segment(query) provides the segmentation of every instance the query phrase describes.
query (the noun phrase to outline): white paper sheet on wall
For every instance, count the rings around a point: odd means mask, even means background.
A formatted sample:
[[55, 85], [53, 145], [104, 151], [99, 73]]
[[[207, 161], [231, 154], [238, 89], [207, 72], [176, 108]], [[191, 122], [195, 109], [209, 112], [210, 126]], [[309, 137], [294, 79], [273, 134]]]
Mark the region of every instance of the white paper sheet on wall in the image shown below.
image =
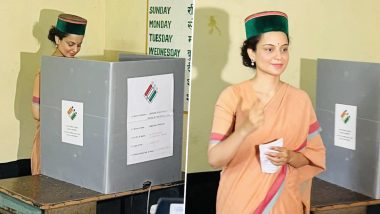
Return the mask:
[[168, 157], [173, 155], [173, 105], [174, 83], [173, 74], [166, 74], [160, 75], [132, 78], [128, 79], [127, 123], [127, 165], [138, 163], [161, 158]]
[[62, 100], [61, 119], [61, 127], [62, 142], [80, 146], [83, 146], [83, 113], [84, 115], [83, 107], [83, 103], [79, 102], [70, 101], [64, 100]]
[[335, 107], [335, 122], [334, 141], [334, 145], [345, 148], [353, 150], [357, 149], [356, 148], [356, 132], [357, 110], [357, 106], [346, 105], [342, 104], [336, 104]]

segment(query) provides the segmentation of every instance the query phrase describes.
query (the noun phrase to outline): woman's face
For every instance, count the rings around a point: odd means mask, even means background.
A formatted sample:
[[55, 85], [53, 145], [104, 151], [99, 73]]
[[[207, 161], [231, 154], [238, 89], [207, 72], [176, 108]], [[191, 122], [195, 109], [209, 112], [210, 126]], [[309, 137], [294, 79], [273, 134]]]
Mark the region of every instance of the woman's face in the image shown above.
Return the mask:
[[273, 31], [275, 32], [268, 32], [262, 34], [258, 43], [257, 42], [256, 51], [251, 50], [253, 49], [248, 49], [248, 54], [252, 60], [256, 62], [256, 68], [257, 72], [262, 72], [266, 73], [270, 75], [277, 76], [281, 75], [286, 68], [289, 60], [288, 45], [288, 39], [285, 33], [281, 32]]
[[55, 38], [57, 46], [58, 54], [65, 57], [75, 57], [76, 54], [80, 51], [82, 43], [84, 37], [83, 35], [69, 34], [61, 40], [56, 36]]

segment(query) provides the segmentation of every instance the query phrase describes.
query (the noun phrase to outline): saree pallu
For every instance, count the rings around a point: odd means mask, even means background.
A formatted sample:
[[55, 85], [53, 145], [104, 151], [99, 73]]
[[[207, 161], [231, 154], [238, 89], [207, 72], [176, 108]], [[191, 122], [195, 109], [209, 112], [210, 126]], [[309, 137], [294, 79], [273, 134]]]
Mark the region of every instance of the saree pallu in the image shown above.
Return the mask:
[[31, 159], [31, 171], [32, 175], [36, 175], [40, 174], [41, 169], [40, 168], [41, 150], [40, 147], [40, 125], [38, 120], [37, 122], [36, 131], [35, 133], [32, 150]]
[[41, 169], [40, 164], [41, 157], [40, 142], [40, 125], [39, 116], [40, 96], [40, 72], [38, 71], [35, 77], [35, 81], [34, 85], [32, 101], [32, 110], [33, 114], [37, 114], [39, 115], [34, 115], [34, 118], [36, 122], [36, 129], [33, 142], [31, 157], [31, 173], [32, 175], [36, 175], [40, 174]]
[[[325, 169], [325, 149], [319, 133], [321, 130], [310, 100], [306, 93], [287, 84], [283, 84], [264, 108], [264, 124], [244, 139], [232, 160], [222, 169], [217, 198], [217, 214], [253, 214], [269, 213], [273, 214], [302, 213], [309, 213], [310, 207], [311, 179]], [[244, 122], [253, 103], [257, 98], [252, 86], [252, 81], [248, 80], [242, 83], [228, 87], [221, 93], [215, 106], [215, 110], [210, 143], [218, 143], [227, 137]], [[310, 160], [310, 165], [297, 168], [287, 165], [282, 166], [276, 173], [271, 174], [261, 172], [258, 145], [270, 142], [283, 137], [285, 148], [303, 153], [306, 158]]]

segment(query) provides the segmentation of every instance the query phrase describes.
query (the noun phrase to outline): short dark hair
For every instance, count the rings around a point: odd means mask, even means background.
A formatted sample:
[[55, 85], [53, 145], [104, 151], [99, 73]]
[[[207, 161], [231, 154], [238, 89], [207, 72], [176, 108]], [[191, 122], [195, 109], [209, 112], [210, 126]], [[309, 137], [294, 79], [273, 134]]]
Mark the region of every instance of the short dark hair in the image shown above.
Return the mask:
[[56, 44], [55, 37], [56, 36], [61, 40], [69, 34], [67, 33], [65, 33], [59, 30], [54, 26], [52, 26], [49, 31], [48, 38], [51, 41], [55, 44]]
[[243, 65], [249, 67], [256, 69], [256, 63], [253, 67], [252, 65], [252, 62], [247, 52], [248, 49], [253, 49], [251, 50], [256, 51], [257, 45], [261, 37], [261, 35], [257, 35], [259, 36], [255, 36], [248, 39], [243, 42], [243, 46], [241, 48], [241, 53]]
[[[260, 39], [262, 34], [260, 34], [260, 35], [252, 37], [244, 41], [243, 45], [241, 48], [241, 53], [243, 65], [251, 68], [256, 69], [256, 62], [254, 66], [252, 66], [252, 62], [247, 52], [248, 49], [253, 49], [251, 50], [256, 51], [257, 47], [257, 43], [258, 43]], [[289, 43], [289, 39], [290, 40], [288, 35], [286, 35]]]

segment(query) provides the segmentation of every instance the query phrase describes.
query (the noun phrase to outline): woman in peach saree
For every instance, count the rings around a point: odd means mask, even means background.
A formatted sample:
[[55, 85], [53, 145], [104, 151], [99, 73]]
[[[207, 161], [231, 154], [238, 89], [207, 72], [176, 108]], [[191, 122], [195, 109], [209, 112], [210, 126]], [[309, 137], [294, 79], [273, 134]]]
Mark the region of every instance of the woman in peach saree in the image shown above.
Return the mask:
[[[52, 26], [50, 30], [48, 35], [48, 39], [55, 44], [56, 48], [52, 55], [60, 57], [74, 57], [80, 51], [86, 28], [87, 20], [81, 17], [69, 14], [60, 14], [58, 17], [56, 26]], [[41, 165], [40, 161], [41, 157], [40, 146], [40, 111], [39, 107], [40, 101], [40, 72], [38, 72], [35, 77], [34, 83], [32, 103], [32, 113], [34, 118], [36, 122], [36, 130], [33, 143], [31, 158], [31, 170], [32, 175], [40, 174], [41, 169]]]
[[[227, 87], [220, 95], [215, 106], [214, 118], [208, 152], [209, 164], [215, 168], [222, 168], [221, 177], [218, 190], [216, 207], [218, 214], [259, 214], [263, 213], [282, 214], [294, 214], [309, 213], [310, 205], [311, 182], [313, 177], [325, 169], [325, 149], [319, 133], [321, 130], [310, 100], [306, 93], [280, 80], [281, 74], [285, 71], [289, 58], [288, 48], [289, 44], [288, 29], [288, 19], [286, 14], [278, 11], [268, 11], [254, 14], [246, 18], [245, 23], [247, 39], [244, 43], [242, 49], [243, 64], [256, 70], [255, 76], [251, 79], [238, 84]], [[271, 150], [263, 155], [275, 166], [279, 169], [273, 173], [263, 172], [261, 167], [259, 145], [271, 142], [283, 138], [283, 146], [271, 146]]]

